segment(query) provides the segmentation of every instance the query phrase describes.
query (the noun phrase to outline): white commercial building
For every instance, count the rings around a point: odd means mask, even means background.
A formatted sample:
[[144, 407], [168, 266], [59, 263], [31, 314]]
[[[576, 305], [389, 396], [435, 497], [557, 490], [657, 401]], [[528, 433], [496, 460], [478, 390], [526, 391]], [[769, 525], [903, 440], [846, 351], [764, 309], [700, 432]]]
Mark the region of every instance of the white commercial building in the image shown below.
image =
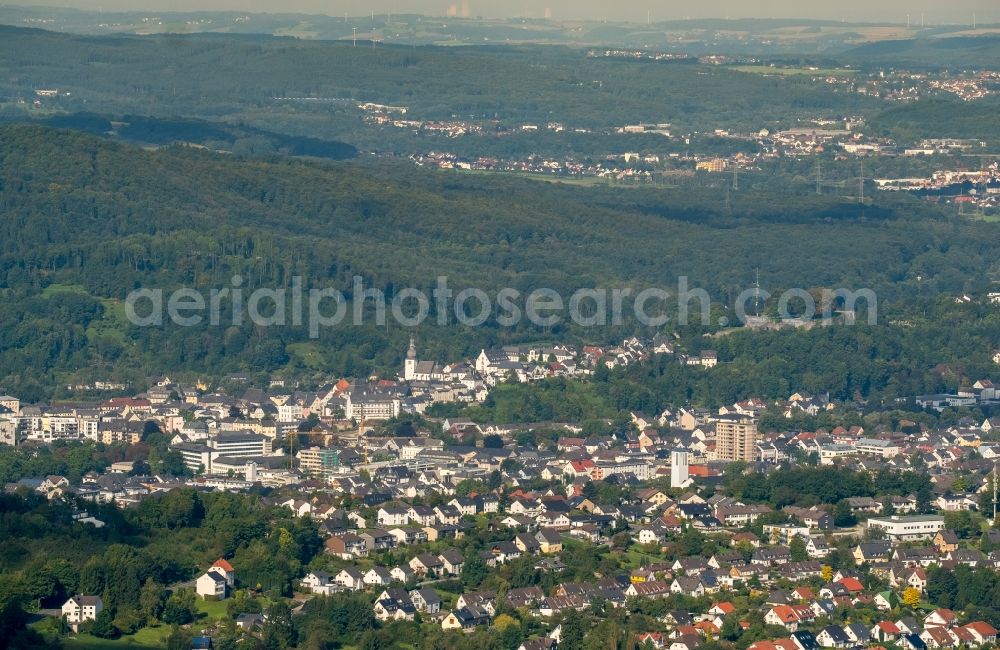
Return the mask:
[[909, 541], [930, 539], [945, 526], [943, 517], [934, 515], [917, 515], [901, 516], [896, 515], [887, 517], [875, 517], [867, 520], [866, 527], [880, 529], [886, 539], [893, 541]]
[[891, 442], [886, 440], [866, 438], [861, 438], [854, 444], [855, 448], [859, 453], [880, 456], [886, 458], [894, 457], [900, 453], [899, 446]]
[[213, 473], [213, 465], [215, 460], [222, 457], [231, 458], [255, 458], [270, 455], [272, 450], [271, 438], [248, 431], [239, 432], [221, 432], [210, 437], [203, 443], [180, 443], [171, 446], [171, 450], [177, 451], [183, 456], [185, 465], [194, 472]]
[[685, 488], [690, 484], [689, 471], [689, 452], [684, 449], [674, 449], [671, 453], [671, 488]]

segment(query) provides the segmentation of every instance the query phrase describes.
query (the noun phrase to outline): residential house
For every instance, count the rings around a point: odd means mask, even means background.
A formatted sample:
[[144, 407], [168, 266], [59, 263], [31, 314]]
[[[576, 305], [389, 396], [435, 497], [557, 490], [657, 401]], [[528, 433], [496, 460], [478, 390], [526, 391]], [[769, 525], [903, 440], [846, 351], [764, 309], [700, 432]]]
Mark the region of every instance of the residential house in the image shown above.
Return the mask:
[[[402, 526], [408, 523], [410, 518], [410, 514], [409, 509], [393, 504], [385, 504], [378, 509], [377, 514], [377, 521], [379, 525], [384, 527], [395, 526]], [[432, 521], [427, 524], [428, 526], [434, 522]]]
[[406, 564], [391, 568], [390, 575], [394, 581], [402, 583], [407, 583], [416, 577], [416, 573]]
[[927, 627], [919, 635], [928, 648], [934, 649], [947, 648], [954, 648], [959, 642], [957, 636], [945, 627]]
[[977, 645], [994, 644], [997, 642], [998, 631], [991, 625], [983, 621], [975, 621], [959, 628], [971, 634]]
[[506, 596], [508, 604], [517, 609], [534, 607], [544, 599], [544, 592], [537, 586], [513, 589], [507, 592]]
[[88, 621], [94, 621], [103, 609], [103, 604], [102, 600], [99, 596], [79, 595], [75, 595], [67, 600], [62, 606], [62, 614], [71, 626], [76, 626], [81, 623]]
[[932, 540], [932, 545], [942, 554], [958, 550], [960, 546], [959, 538], [955, 532], [950, 530], [941, 530], [936, 533]]
[[198, 577], [195, 583], [195, 589], [197, 594], [203, 598], [221, 600], [226, 598], [227, 592], [227, 582], [225, 577], [221, 572], [210, 570]]
[[892, 550], [892, 546], [888, 541], [878, 540], [877, 541], [863, 542], [856, 547], [853, 552], [854, 558], [857, 565], [874, 562], [883, 561], [888, 561], [891, 556]]
[[891, 621], [881, 621], [871, 628], [870, 635], [872, 641], [879, 643], [894, 643], [898, 640], [902, 633], [895, 623]]
[[376, 566], [368, 570], [363, 576], [363, 583], [367, 586], [376, 587], [387, 586], [393, 582], [393, 578], [389, 569], [380, 566]]
[[343, 559], [352, 559], [358, 557], [366, 557], [370, 551], [365, 540], [353, 533], [345, 533], [341, 535], [336, 535], [326, 540], [325, 545], [325, 551], [329, 554], [334, 555]]
[[562, 551], [562, 538], [558, 531], [551, 528], [543, 528], [535, 534], [535, 540], [538, 542], [541, 552], [545, 554], [558, 553]]
[[824, 648], [846, 648], [852, 645], [851, 639], [841, 627], [834, 625], [828, 625], [821, 630], [815, 635], [817, 643]]
[[328, 573], [317, 570], [308, 574], [302, 579], [301, 583], [304, 589], [308, 589], [312, 593], [322, 595], [329, 595], [341, 590], [342, 586], [334, 581]]
[[441, 574], [444, 569], [444, 565], [438, 557], [429, 553], [423, 553], [412, 558], [409, 563], [410, 568], [419, 576], [428, 577], [435, 577]]
[[458, 550], [450, 549], [442, 552], [438, 557], [445, 573], [452, 576], [460, 576], [464, 567], [464, 557]]
[[348, 567], [343, 569], [334, 577], [334, 581], [342, 586], [344, 589], [352, 591], [361, 591], [365, 589], [364, 576], [359, 570], [352, 567]]
[[937, 608], [931, 612], [925, 617], [923, 622], [925, 627], [952, 627], [956, 622], [957, 617], [952, 610], [944, 608]]
[[422, 612], [432, 614], [439, 613], [441, 606], [441, 602], [435, 590], [427, 588], [415, 590], [409, 593], [410, 598], [416, 610]]
[[453, 611], [443, 618], [441, 625], [443, 630], [470, 630], [480, 625], [488, 625], [492, 617], [490, 612], [481, 606], [475, 605], [470, 605], [465, 607], [461, 607]]

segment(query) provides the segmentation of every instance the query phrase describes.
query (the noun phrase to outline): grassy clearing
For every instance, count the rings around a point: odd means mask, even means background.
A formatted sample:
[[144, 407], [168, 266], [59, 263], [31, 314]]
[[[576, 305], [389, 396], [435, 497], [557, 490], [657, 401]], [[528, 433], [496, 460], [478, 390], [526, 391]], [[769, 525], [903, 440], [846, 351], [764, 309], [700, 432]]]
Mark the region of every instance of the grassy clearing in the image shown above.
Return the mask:
[[[124, 303], [116, 299], [96, 297], [104, 307], [104, 314], [102, 319], [92, 322], [86, 330], [88, 337], [105, 336], [116, 339], [123, 343], [127, 340], [125, 334], [129, 326]], [[45, 298], [52, 298], [61, 294], [73, 294], [83, 296], [92, 296], [84, 286], [75, 284], [61, 284], [57, 283], [50, 285], [43, 289], [40, 295]]]
[[635, 184], [617, 184], [607, 178], [590, 176], [584, 177], [556, 176], [556, 175], [530, 172], [496, 171], [477, 169], [473, 170], [457, 169], [460, 173], [484, 175], [489, 174], [536, 181], [588, 187], [611, 185], [618, 187], [639, 187], [645, 185]]
[[211, 623], [224, 618], [227, 616], [227, 600], [206, 600], [199, 597], [196, 602], [196, 610], [200, 613], [204, 613], [207, 617], [199, 620], [198, 623], [203, 623], [207, 622]]
[[326, 368], [327, 362], [319, 344], [314, 342], [300, 342], [286, 345], [286, 350], [302, 362], [302, 364], [311, 369], [320, 370]]
[[849, 77], [857, 74], [856, 70], [821, 68], [814, 69], [810, 68], [794, 68], [776, 67], [757, 65], [743, 65], [739, 66], [730, 66], [729, 69], [740, 72], [755, 74], [790, 76], [838, 76]]
[[645, 552], [640, 549], [633, 546], [626, 551], [621, 559], [623, 568], [629, 570], [652, 564], [663, 562], [664, 559], [662, 555], [655, 553], [649, 553]]
[[138, 650], [148, 648], [161, 648], [165, 646], [166, 639], [170, 633], [170, 627], [165, 625], [154, 627], [143, 628], [133, 635], [123, 636], [117, 639], [101, 639], [88, 634], [80, 634], [67, 637], [62, 639], [63, 647], [68, 649], [77, 648], [89, 650], [119, 650], [123, 648], [129, 648]]
[[87, 296], [91, 295], [84, 286], [75, 284], [57, 284], [52, 284], [44, 288], [41, 293], [42, 297], [49, 298], [60, 293], [69, 293]]

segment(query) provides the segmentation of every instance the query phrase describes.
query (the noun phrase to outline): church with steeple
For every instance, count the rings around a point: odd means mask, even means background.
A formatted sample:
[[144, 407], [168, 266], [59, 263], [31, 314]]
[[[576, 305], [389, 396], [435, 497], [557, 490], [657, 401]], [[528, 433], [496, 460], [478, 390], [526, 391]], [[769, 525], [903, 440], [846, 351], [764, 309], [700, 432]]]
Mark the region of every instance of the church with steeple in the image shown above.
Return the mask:
[[445, 368], [434, 361], [418, 361], [415, 340], [411, 337], [407, 354], [404, 362], [403, 375], [403, 381], [442, 381], [445, 377]]

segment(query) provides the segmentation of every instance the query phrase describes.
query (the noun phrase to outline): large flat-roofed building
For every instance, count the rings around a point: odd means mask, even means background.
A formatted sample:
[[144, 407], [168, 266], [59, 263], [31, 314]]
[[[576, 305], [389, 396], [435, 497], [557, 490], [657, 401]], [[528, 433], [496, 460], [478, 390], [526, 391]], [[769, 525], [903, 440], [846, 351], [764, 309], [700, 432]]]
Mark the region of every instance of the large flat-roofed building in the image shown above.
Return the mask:
[[344, 394], [344, 414], [347, 419], [362, 420], [385, 420], [400, 416], [402, 401], [400, 396], [396, 393], [367, 386], [354, 386]]
[[237, 432], [221, 432], [208, 438], [207, 445], [218, 452], [219, 456], [242, 457], [264, 456], [271, 453], [271, 441], [268, 437], [248, 431], [241, 431]]
[[238, 458], [255, 458], [271, 454], [272, 447], [270, 438], [248, 431], [222, 432], [211, 436], [203, 442], [193, 443], [188, 442], [171, 445], [171, 449], [178, 452], [183, 456], [185, 465], [194, 472], [213, 473], [213, 464], [216, 459], [221, 457]]
[[181, 454], [185, 466], [193, 472], [210, 472], [213, 458], [217, 457], [217, 453], [207, 446], [199, 443], [180, 443], [170, 446], [171, 451], [175, 451]]
[[888, 440], [865, 438], [861, 438], [855, 443], [854, 448], [858, 453], [880, 456], [886, 458], [894, 457], [900, 453], [899, 445]]
[[740, 415], [723, 415], [716, 418], [716, 459], [724, 461], [739, 461], [754, 462], [758, 440], [757, 426], [752, 418]]
[[296, 457], [299, 462], [299, 466], [302, 471], [307, 472], [315, 476], [326, 477], [338, 471], [341, 466], [340, 450], [327, 448], [311, 447], [297, 452]]
[[893, 541], [909, 541], [931, 539], [939, 531], [944, 529], [944, 518], [936, 515], [917, 515], [901, 516], [895, 515], [887, 517], [875, 517], [867, 520], [866, 527], [880, 529], [886, 539]]

